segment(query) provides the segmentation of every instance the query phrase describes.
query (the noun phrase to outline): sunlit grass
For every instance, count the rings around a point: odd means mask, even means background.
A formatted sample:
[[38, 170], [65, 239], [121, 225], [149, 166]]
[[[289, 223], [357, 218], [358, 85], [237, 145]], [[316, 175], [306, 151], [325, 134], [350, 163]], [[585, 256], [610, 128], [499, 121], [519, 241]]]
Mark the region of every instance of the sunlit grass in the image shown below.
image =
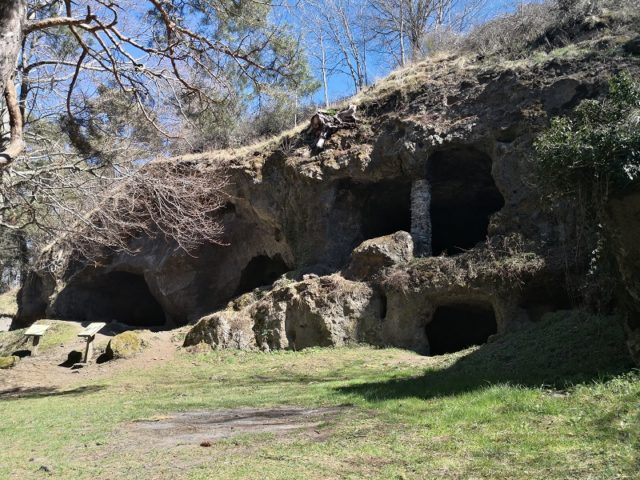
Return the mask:
[[[179, 355], [176, 360], [153, 369], [124, 371], [104, 381], [76, 385], [62, 391], [24, 391], [22, 397], [0, 399], [0, 478], [39, 478], [41, 464], [51, 469], [55, 478], [187, 478], [191, 479], [230, 478], [385, 478], [590, 479], [637, 478], [640, 441], [640, 376], [631, 369], [616, 320], [566, 312], [525, 330], [463, 352], [429, 358], [401, 350], [358, 347], [265, 353], [229, 351]], [[156, 418], [180, 411], [242, 407], [268, 407], [281, 405], [312, 406], [345, 406], [342, 414], [317, 428], [317, 438], [304, 432], [282, 436], [270, 434], [246, 435], [215, 442], [209, 449], [191, 444], [160, 448], [129, 438], [125, 425], [135, 420]]]

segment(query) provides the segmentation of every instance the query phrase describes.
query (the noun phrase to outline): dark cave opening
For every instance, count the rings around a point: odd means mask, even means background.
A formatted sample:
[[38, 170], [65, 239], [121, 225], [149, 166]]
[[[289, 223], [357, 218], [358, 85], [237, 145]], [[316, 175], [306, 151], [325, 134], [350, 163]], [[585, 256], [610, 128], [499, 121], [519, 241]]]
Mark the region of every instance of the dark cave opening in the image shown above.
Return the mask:
[[411, 232], [411, 186], [410, 182], [390, 181], [383, 181], [373, 184], [360, 186], [356, 190], [363, 200], [362, 217], [362, 235], [365, 240], [391, 234], [400, 231]]
[[490, 216], [504, 207], [504, 199], [496, 185], [491, 172], [492, 161], [488, 155], [471, 147], [464, 147], [436, 152], [429, 159], [427, 175], [431, 188], [432, 255], [446, 254], [453, 255], [461, 253], [473, 247], [487, 237]]
[[127, 272], [120, 271], [97, 275], [77, 286], [73, 286], [62, 293], [56, 301], [56, 309], [65, 318], [81, 321], [117, 321], [131, 326], [148, 328], [153, 327], [162, 327], [166, 321], [165, 314], [161, 306], [152, 294], [143, 276]]
[[343, 266], [354, 248], [366, 240], [388, 235], [401, 231], [411, 232], [411, 183], [409, 179], [392, 179], [369, 183], [359, 182], [347, 178], [337, 181], [333, 198], [327, 198], [323, 204], [330, 208], [323, 231], [318, 233], [323, 237], [324, 262], [331, 267]]
[[242, 271], [240, 281], [235, 294], [237, 296], [251, 291], [258, 287], [270, 285], [282, 275], [290, 270], [290, 268], [278, 253], [272, 257], [265, 255], [259, 255], [251, 259]]
[[459, 351], [474, 345], [479, 345], [485, 343], [489, 336], [497, 332], [497, 325], [493, 308], [489, 303], [454, 303], [439, 306], [434, 313], [432, 320], [426, 327], [426, 332], [430, 347], [430, 355], [439, 355]]
[[[333, 236], [342, 235], [349, 231], [359, 234], [357, 240], [361, 241], [391, 234], [401, 230], [410, 232], [411, 226], [411, 185], [410, 181], [394, 180], [386, 180], [374, 183], [359, 183], [348, 180], [340, 182], [337, 191], [330, 227]], [[359, 217], [359, 226], [354, 220]], [[354, 217], [354, 213], [358, 213], [358, 217]]]

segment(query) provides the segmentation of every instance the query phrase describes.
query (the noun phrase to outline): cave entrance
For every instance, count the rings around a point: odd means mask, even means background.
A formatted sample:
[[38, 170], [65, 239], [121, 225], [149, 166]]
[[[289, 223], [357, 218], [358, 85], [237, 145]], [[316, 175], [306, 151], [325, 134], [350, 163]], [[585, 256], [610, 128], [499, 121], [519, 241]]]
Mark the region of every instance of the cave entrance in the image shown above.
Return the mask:
[[94, 272], [85, 280], [69, 286], [59, 295], [53, 309], [63, 318], [79, 321], [110, 321], [114, 320], [130, 326], [147, 328], [164, 326], [166, 322], [165, 314], [161, 306], [152, 294], [143, 276], [127, 272], [118, 271], [108, 273]]
[[447, 254], [452, 255], [458, 254], [473, 247], [487, 237], [490, 216], [504, 207], [504, 199], [496, 185], [491, 172], [492, 161], [488, 155], [471, 147], [465, 147], [436, 152], [429, 158], [427, 175], [431, 188], [431, 203], [432, 247], [433, 255]]
[[360, 186], [358, 194], [363, 201], [362, 216], [362, 234], [364, 240], [392, 234], [401, 231], [411, 232], [411, 186], [410, 182], [392, 181], [383, 181], [373, 184]]
[[138, 327], [158, 327], [165, 324], [165, 315], [163, 309], [151, 293], [143, 276], [126, 272], [110, 272], [100, 280], [99, 288], [94, 289], [94, 298], [103, 318], [113, 319], [125, 324]]
[[278, 253], [273, 258], [266, 255], [260, 255], [251, 259], [247, 265], [242, 271], [239, 284], [235, 294], [237, 296], [251, 291], [258, 287], [270, 285], [282, 275], [290, 270], [290, 268]]
[[431, 321], [426, 327], [426, 333], [430, 346], [430, 355], [439, 355], [459, 351], [474, 345], [479, 345], [485, 343], [490, 335], [497, 333], [497, 325], [493, 307], [488, 303], [452, 303], [437, 307]]

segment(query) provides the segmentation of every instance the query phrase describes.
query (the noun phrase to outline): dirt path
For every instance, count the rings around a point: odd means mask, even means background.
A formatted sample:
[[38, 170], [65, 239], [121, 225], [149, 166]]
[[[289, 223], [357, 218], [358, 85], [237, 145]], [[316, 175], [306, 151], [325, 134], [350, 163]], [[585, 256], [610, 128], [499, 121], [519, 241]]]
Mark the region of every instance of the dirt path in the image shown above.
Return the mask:
[[131, 447], [145, 444], [154, 448], [168, 448], [181, 445], [198, 444], [205, 447], [210, 442], [245, 434], [268, 433], [282, 435], [304, 432], [320, 439], [321, 434], [319, 427], [336, 418], [341, 414], [348, 411], [348, 407], [312, 408], [288, 407], [283, 406], [270, 408], [242, 408], [184, 412], [150, 420], [129, 423], [123, 427], [124, 438], [131, 442]]
[[[154, 332], [144, 331], [139, 333], [148, 346], [138, 355], [129, 359], [120, 359], [99, 364], [95, 362], [98, 352], [94, 356], [93, 362], [81, 368], [71, 368], [67, 366], [62, 366], [68, 359], [69, 352], [75, 351], [82, 352], [85, 344], [82, 339], [78, 338], [42, 353], [35, 357], [25, 357], [13, 368], [6, 370], [0, 370], [0, 399], [12, 396], [17, 396], [26, 391], [40, 391], [44, 392], [64, 389], [75, 384], [92, 380], [101, 379], [132, 368], [139, 369], [150, 368], [173, 359], [181, 343], [176, 337], [177, 331]], [[102, 335], [96, 335], [96, 342], [97, 346], [106, 346], [109, 337]]]

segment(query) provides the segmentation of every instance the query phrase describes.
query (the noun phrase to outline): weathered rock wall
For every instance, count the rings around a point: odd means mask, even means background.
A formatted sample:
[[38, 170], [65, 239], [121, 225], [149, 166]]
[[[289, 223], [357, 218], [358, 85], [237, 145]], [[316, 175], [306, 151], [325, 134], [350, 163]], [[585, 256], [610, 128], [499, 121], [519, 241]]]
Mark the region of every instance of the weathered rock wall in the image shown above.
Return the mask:
[[[150, 310], [159, 304], [167, 325], [183, 324], [204, 317], [189, 336], [189, 342], [246, 348], [295, 348], [358, 341], [430, 351], [425, 329], [440, 306], [479, 306], [493, 310], [496, 332], [505, 331], [566, 303], [563, 293], [567, 264], [559, 259], [562, 245], [572, 233], [570, 224], [562, 224], [543, 211], [530, 170], [532, 142], [552, 116], [569, 112], [580, 100], [602, 94], [608, 77], [620, 70], [640, 71], [640, 60], [619, 50], [594, 45], [575, 58], [497, 65], [471, 58], [452, 58], [415, 65], [410, 74], [400, 72], [359, 98], [359, 128], [339, 132], [327, 141], [324, 152], [312, 152], [313, 140], [300, 133], [268, 148], [230, 161], [229, 203], [222, 213], [227, 246], [204, 245], [191, 256], [159, 239], [141, 239], [139, 255], [112, 255], [99, 267], [74, 264], [57, 276], [34, 271], [22, 291], [18, 324], [25, 324], [40, 316], [94, 320], [102, 316], [127, 316], [125, 304], [109, 311], [103, 304], [123, 301], [126, 282], [100, 298], [110, 274], [126, 272]], [[353, 249], [367, 240], [391, 235], [398, 231], [413, 232], [418, 254], [432, 252], [442, 257], [391, 259], [379, 251], [357, 268], [357, 260], [371, 250], [366, 243], [347, 266]], [[286, 287], [279, 282], [261, 298], [241, 295], [263, 285], [270, 285], [280, 276]], [[518, 238], [526, 248], [495, 248], [503, 239]], [[216, 162], [214, 152], [181, 161]], [[238, 295], [245, 304], [224, 305]], [[421, 209], [420, 199], [429, 199], [430, 207]], [[424, 236], [431, 226], [431, 242]], [[370, 262], [382, 261], [384, 269]]]
[[608, 228], [611, 233], [614, 254], [621, 280], [620, 290], [617, 297], [621, 303], [625, 322], [625, 327], [627, 334], [627, 341], [630, 352], [636, 363], [640, 366], [640, 192], [636, 191], [610, 201], [608, 208], [609, 223]]

